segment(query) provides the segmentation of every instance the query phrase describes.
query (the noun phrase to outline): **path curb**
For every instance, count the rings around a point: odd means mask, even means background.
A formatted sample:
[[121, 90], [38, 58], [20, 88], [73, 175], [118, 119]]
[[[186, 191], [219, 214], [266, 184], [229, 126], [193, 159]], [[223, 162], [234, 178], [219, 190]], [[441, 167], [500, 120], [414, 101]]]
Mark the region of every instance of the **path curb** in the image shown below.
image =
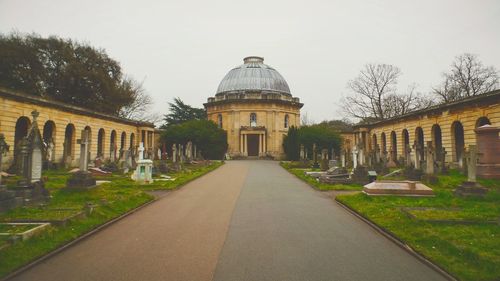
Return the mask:
[[[86, 233], [74, 239], [51, 251], [39, 257], [27, 264], [22, 266], [16, 270], [10, 273], [4, 277], [0, 279], [0, 281], [6, 281], [39, 264], [61, 252], [97, 233], [126, 217], [133, 214], [138, 211], [163, 198], [169, 194], [163, 195], [165, 196], [157, 197], [121, 215], [98, 226]], [[223, 164], [218, 167], [188, 181], [167, 192], [174, 191], [179, 189], [187, 184], [208, 174], [209, 174], [224, 165]]]
[[353, 215], [367, 224], [375, 230], [404, 250], [416, 258], [421, 262], [440, 274], [448, 280], [458, 281], [458, 279], [442, 268], [438, 265], [434, 263], [421, 254], [416, 251], [411, 247], [403, 241], [384, 228], [376, 224], [367, 218], [350, 207], [346, 205], [339, 201], [335, 197], [334, 201], [341, 207]]

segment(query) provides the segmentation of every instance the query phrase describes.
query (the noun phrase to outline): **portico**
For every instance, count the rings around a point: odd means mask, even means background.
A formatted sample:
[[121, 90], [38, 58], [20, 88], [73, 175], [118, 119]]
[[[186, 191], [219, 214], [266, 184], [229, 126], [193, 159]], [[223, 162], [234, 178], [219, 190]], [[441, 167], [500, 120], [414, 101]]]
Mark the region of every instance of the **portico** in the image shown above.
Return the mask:
[[240, 129], [240, 151], [241, 155], [253, 157], [260, 156], [265, 156], [267, 151], [266, 147], [266, 128], [263, 126], [258, 127], [254, 127], [242, 126]]

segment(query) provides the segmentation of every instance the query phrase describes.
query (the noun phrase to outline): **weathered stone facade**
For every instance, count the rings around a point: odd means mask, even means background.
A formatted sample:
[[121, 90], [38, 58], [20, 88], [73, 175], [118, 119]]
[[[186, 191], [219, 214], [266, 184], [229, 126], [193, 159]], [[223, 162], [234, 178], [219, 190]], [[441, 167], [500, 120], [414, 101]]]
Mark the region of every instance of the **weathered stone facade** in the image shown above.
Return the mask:
[[[361, 145], [367, 151], [371, 151], [378, 147], [381, 152], [387, 152], [392, 159], [403, 159], [415, 153], [417, 145], [426, 148], [429, 141], [438, 154], [444, 152], [443, 159], [452, 166], [463, 166], [462, 160], [464, 156], [464, 150], [470, 145], [476, 145], [476, 134], [474, 130], [482, 125], [489, 124], [493, 126], [500, 126], [500, 89], [482, 95], [436, 106], [397, 117], [367, 125], [356, 125], [351, 137], [355, 140], [350, 145]], [[423, 160], [423, 149], [421, 151]]]
[[[142, 122], [121, 118], [58, 102], [51, 101], [38, 97], [15, 92], [5, 89], [0, 89], [0, 133], [5, 134], [5, 140], [12, 147], [3, 160], [7, 167], [13, 160], [17, 141], [26, 135], [31, 122], [29, 117], [32, 111], [36, 110], [40, 113], [38, 121], [45, 143], [52, 139], [53, 144], [52, 161], [57, 164], [69, 159], [70, 166], [77, 166], [80, 158], [80, 150], [76, 144], [82, 130], [86, 129], [90, 131], [90, 159], [94, 160], [99, 153], [103, 159], [118, 158], [121, 150], [135, 148], [143, 141], [146, 148], [153, 152], [153, 148], [157, 147], [155, 143], [155, 129], [152, 123]], [[113, 150], [116, 155], [110, 155]]]

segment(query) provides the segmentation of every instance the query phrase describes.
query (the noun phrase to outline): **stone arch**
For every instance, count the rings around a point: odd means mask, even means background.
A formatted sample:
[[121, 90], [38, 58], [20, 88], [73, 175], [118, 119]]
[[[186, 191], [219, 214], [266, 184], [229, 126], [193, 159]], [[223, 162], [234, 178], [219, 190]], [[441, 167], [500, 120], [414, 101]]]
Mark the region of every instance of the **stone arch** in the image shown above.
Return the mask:
[[462, 123], [459, 121], [454, 121], [451, 126], [452, 151], [452, 153], [453, 161], [458, 162], [460, 166], [462, 166], [462, 162], [464, 150], [465, 143], [464, 140], [464, 129]]
[[377, 149], [377, 144], [378, 146], [377, 140], [377, 136], [378, 135], [374, 134], [372, 136], [373, 149]]
[[408, 160], [407, 158], [409, 157], [410, 146], [409, 133], [407, 129], [404, 129], [403, 128], [401, 138], [402, 136], [402, 154], [405, 159]]
[[121, 159], [123, 152], [126, 148], [125, 149], [126, 143], [126, 133], [124, 131], [121, 133], [120, 144], [120, 148], [119, 153]]
[[422, 128], [421, 127], [417, 127], [415, 130], [415, 144], [416, 144], [421, 148], [419, 152], [420, 159], [424, 159], [424, 148], [423, 150], [424, 145], [424, 141], [425, 141], [424, 137], [424, 133]]
[[130, 135], [130, 140], [129, 147], [130, 149], [134, 149], [135, 143], [135, 135], [136, 134], [132, 133]]
[[392, 131], [391, 134], [391, 156], [394, 161], [397, 161], [397, 137], [395, 131]]
[[487, 117], [483, 116], [479, 118], [478, 118], [476, 122], [475, 127], [476, 128], [486, 125], [491, 125], [491, 123], [489, 119]]
[[16, 122], [15, 130], [14, 145], [14, 155], [17, 155], [18, 147], [20, 143], [21, 140], [28, 135], [28, 132], [31, 125], [31, 122], [29, 118], [25, 116], [21, 116]]
[[115, 130], [112, 130], [110, 136], [110, 158], [115, 159], [116, 159], [116, 148], [117, 148], [116, 144], [117, 134]]
[[381, 137], [381, 152], [383, 153], [387, 151], [386, 142], [386, 136], [384, 132], [382, 132]]
[[75, 140], [75, 126], [71, 123], [70, 123], [66, 125], [65, 134], [63, 146], [63, 159], [64, 163], [67, 163], [68, 159], [74, 159], [74, 153], [75, 153], [74, 149], [75, 145], [74, 146]]
[[54, 122], [55, 121], [49, 120], [45, 122], [43, 129], [43, 133], [42, 138], [43, 136], [43, 140], [47, 145], [51, 140], [53, 144], [55, 142], [56, 132], [56, 126]]
[[100, 128], [98, 132], [97, 149], [97, 155], [98, 157], [102, 157], [104, 156], [105, 140], [105, 130], [102, 128]]
[[432, 127], [431, 132], [432, 143], [436, 151], [440, 151], [442, 147], [442, 132], [440, 127], [438, 124], [434, 124]]

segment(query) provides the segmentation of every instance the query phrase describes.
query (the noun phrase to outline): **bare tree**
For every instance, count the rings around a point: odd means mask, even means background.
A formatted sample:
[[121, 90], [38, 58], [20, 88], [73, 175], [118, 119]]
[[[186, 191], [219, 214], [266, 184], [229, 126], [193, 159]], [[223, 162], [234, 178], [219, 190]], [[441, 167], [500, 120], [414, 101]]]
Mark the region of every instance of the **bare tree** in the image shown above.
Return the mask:
[[128, 89], [132, 94], [133, 102], [126, 106], [121, 108], [118, 116], [125, 118], [156, 123], [160, 121], [161, 117], [159, 114], [150, 112], [153, 104], [153, 101], [151, 97], [145, 90], [143, 87], [143, 83], [138, 83], [134, 80], [129, 78], [125, 78], [122, 87]]
[[401, 73], [399, 68], [391, 65], [383, 64], [367, 64], [357, 77], [348, 83], [348, 88], [350, 88], [354, 94], [346, 97], [343, 99], [342, 103], [344, 111], [351, 117], [364, 119], [369, 118], [383, 119], [387, 118], [384, 108], [384, 101], [386, 97], [392, 94], [395, 94], [395, 85], [397, 84], [397, 80]]
[[434, 88], [434, 93], [438, 95], [444, 103], [468, 97], [482, 94], [498, 88], [499, 78], [497, 70], [493, 66], [485, 67], [479, 59], [477, 55], [466, 53], [456, 57], [451, 66], [451, 73], [443, 73], [444, 80], [442, 84]]
[[433, 103], [432, 99], [423, 94], [416, 91], [416, 85], [412, 83], [408, 88], [407, 92], [402, 94], [397, 94], [393, 93], [389, 94], [384, 98], [383, 103], [384, 116], [388, 118], [403, 115], [411, 112], [417, 110], [430, 107]]

